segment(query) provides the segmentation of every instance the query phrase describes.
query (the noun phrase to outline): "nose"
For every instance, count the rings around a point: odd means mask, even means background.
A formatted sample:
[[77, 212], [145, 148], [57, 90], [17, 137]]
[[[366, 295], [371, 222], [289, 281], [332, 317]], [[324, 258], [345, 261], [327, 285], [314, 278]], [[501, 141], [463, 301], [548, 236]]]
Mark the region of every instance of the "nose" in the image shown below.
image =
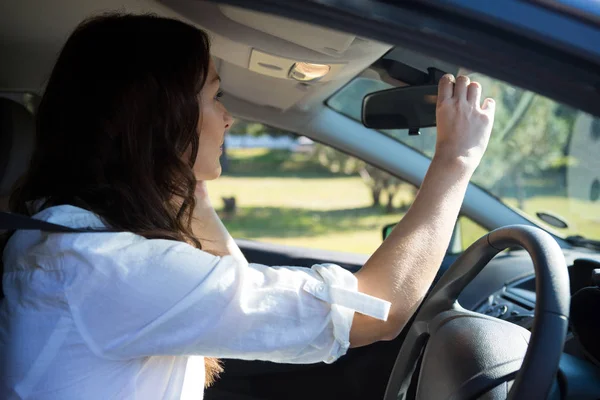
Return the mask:
[[225, 128], [226, 130], [230, 128], [231, 128], [232, 124], [233, 124], [234, 120], [230, 113], [226, 110], [224, 112], [224, 118]]

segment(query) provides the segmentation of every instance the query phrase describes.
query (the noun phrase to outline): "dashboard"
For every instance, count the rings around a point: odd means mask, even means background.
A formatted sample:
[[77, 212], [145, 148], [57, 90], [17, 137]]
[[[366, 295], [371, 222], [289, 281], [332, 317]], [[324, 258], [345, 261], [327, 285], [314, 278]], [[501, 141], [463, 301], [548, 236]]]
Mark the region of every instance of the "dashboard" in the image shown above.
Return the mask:
[[[533, 264], [529, 255], [525, 250], [511, 250], [502, 252], [492, 259], [464, 290], [458, 298], [460, 305], [467, 309], [499, 317], [503, 319], [514, 319], [532, 312], [535, 305], [535, 278]], [[583, 287], [591, 285], [591, 276], [593, 269], [600, 268], [600, 253], [585, 249], [563, 249], [565, 260], [568, 267], [572, 294]], [[491, 306], [495, 310], [488, 310]]]
[[[534, 311], [536, 300], [536, 285], [533, 264], [527, 252], [523, 250], [511, 250], [502, 253], [495, 257], [465, 289], [458, 300], [462, 307], [480, 313], [488, 315], [514, 323], [526, 329], [531, 330], [533, 323]], [[595, 269], [600, 269], [600, 253], [585, 249], [564, 249], [564, 254], [569, 274], [571, 296], [584, 288], [593, 286], [592, 276]], [[564, 352], [580, 359], [590, 360], [589, 353], [595, 354], [598, 350], [588, 351], [591, 344], [579, 340], [573, 333], [571, 324], [568, 331], [564, 348]], [[585, 308], [584, 312], [589, 321], [600, 320], [600, 309], [596, 300], [593, 304], [572, 303], [572, 315], [574, 305]], [[598, 360], [593, 360], [599, 368]], [[600, 332], [597, 336], [600, 342]], [[598, 346], [595, 342], [592, 346]]]

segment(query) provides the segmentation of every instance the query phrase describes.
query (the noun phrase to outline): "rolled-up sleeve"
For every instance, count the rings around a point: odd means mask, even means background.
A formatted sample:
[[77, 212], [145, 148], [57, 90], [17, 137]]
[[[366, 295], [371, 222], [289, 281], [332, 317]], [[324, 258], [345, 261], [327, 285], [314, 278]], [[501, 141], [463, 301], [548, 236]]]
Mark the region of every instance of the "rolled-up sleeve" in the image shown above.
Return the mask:
[[281, 266], [275, 267], [248, 263], [230, 256], [216, 257], [186, 244], [169, 241], [121, 237], [131, 241], [128, 245], [113, 243], [106, 239], [100, 244], [86, 243], [94, 233], [77, 245], [80, 250], [64, 256], [63, 264], [71, 267], [65, 279], [65, 292], [74, 321], [87, 345], [99, 356], [112, 359], [126, 359], [155, 355], [192, 355], [292, 363], [333, 362], [347, 352], [354, 311], [385, 320], [391, 303], [357, 292], [357, 279], [353, 274], [334, 264], [315, 265], [311, 268]]

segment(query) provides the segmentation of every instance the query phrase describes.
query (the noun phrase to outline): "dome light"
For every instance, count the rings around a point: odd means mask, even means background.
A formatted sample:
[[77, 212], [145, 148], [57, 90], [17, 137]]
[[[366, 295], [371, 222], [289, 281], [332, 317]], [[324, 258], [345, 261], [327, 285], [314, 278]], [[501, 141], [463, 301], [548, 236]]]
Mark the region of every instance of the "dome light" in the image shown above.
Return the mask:
[[318, 64], [303, 62], [296, 62], [292, 67], [289, 73], [289, 77], [296, 80], [304, 82], [314, 81], [319, 79], [323, 77], [330, 71], [331, 67], [328, 65]]

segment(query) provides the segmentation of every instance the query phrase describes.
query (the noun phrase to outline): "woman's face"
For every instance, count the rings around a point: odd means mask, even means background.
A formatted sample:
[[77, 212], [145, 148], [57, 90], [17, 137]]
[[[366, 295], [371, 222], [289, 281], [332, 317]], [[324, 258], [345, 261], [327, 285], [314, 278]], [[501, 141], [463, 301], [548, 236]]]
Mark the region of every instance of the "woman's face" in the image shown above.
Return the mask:
[[221, 94], [220, 87], [220, 80], [215, 67], [211, 59], [208, 75], [206, 82], [199, 96], [200, 118], [197, 129], [199, 136], [199, 147], [197, 156], [194, 165], [194, 172], [196, 179], [200, 181], [216, 179], [221, 175], [221, 167], [219, 159], [222, 152], [222, 147], [226, 130], [232, 125], [233, 119], [219, 100]]

